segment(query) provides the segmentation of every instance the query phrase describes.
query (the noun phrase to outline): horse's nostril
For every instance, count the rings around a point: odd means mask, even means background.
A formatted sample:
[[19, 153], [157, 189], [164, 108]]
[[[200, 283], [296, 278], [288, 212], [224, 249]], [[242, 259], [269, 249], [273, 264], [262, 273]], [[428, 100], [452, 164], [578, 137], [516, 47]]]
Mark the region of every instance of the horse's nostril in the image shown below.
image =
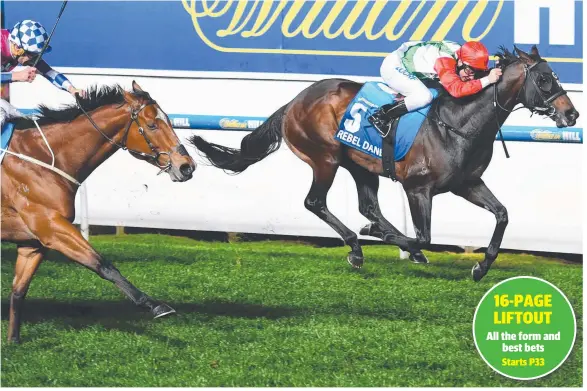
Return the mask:
[[190, 164], [185, 163], [180, 166], [180, 173], [181, 171], [182, 175], [187, 176], [191, 175], [193, 173], [193, 169]]
[[574, 109], [570, 109], [565, 113], [566, 117], [569, 121], [574, 121], [579, 117], [579, 113]]

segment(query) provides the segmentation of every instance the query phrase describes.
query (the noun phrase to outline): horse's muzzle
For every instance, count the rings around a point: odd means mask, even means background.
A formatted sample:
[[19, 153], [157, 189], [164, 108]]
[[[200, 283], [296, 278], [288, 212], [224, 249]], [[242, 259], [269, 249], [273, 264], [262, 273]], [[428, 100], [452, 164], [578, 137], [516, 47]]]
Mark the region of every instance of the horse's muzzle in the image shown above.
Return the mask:
[[573, 108], [569, 110], [568, 109], [565, 113], [565, 116], [567, 120], [567, 126], [574, 126], [576, 123], [576, 121], [579, 116], [579, 112]]
[[171, 155], [171, 166], [169, 172], [172, 181], [177, 182], [184, 182], [192, 178], [196, 167], [196, 165], [194, 161], [188, 153], [184, 146], [181, 144], [175, 148]]
[[555, 121], [558, 128], [562, 128], [567, 127], [574, 126], [578, 117], [579, 117], [579, 113], [573, 108], [572, 108], [564, 112], [560, 112], [556, 113], [556, 115], [552, 117]]
[[181, 174], [185, 177], [187, 177], [191, 178], [194, 171], [194, 169], [191, 165], [186, 163], [181, 165], [180, 170]]

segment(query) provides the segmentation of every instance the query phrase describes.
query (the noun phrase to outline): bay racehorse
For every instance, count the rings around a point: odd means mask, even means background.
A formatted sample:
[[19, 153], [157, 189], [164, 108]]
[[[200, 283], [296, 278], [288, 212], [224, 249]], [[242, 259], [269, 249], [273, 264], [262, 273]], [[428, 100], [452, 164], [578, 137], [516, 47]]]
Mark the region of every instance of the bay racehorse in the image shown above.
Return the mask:
[[242, 140], [240, 150], [209, 143], [197, 135], [189, 140], [214, 166], [237, 173], [262, 159], [279, 148], [282, 138], [296, 155], [313, 168], [313, 182], [305, 201], [305, 206], [334, 229], [351, 249], [347, 259], [353, 267], [362, 267], [363, 253], [356, 234], [335, 217], [327, 208], [326, 199], [338, 168], [342, 166], [348, 170], [355, 180], [358, 192], [360, 213], [370, 220], [370, 224], [361, 229], [361, 234], [377, 237], [410, 253], [411, 260], [420, 264], [429, 262], [420, 250], [430, 243], [432, 199], [437, 194], [451, 192], [493, 213], [497, 223], [483, 261], [475, 265], [472, 272], [474, 281], [479, 281], [488, 271], [497, 256], [508, 220], [506, 208], [500, 203], [480, 178], [491, 161], [496, 134], [515, 106], [520, 103], [531, 111], [546, 115], [555, 121], [558, 127], [573, 126], [579, 114], [575, 109], [548, 63], [540, 57], [537, 48], [533, 47], [530, 55], [515, 47], [513, 54], [503, 48], [498, 55], [504, 72], [501, 81], [472, 97], [455, 99], [444, 93], [435, 101], [422, 125], [410, 150], [403, 160], [395, 163], [396, 176], [406, 192], [417, 239], [408, 238], [383, 217], [378, 204], [379, 175], [383, 173], [381, 160], [341, 144], [334, 137], [347, 107], [361, 88], [362, 84], [342, 79], [327, 79], [314, 83], [273, 114], [258, 128]]
[[[21, 308], [32, 278], [48, 249], [56, 250], [114, 284], [136, 304], [148, 308], [156, 318], [174, 312], [172, 308], [149, 297], [134, 286], [109, 262], [104, 259], [84, 238], [72, 223], [75, 216], [74, 202], [78, 186], [101, 164], [119, 149], [126, 149], [136, 158], [145, 160], [168, 173], [173, 181], [185, 181], [191, 178], [196, 165], [177, 137], [167, 116], [153, 99], [133, 81], [133, 92], [127, 92], [118, 86], [88, 89], [87, 98], [79, 98], [77, 106], [73, 105], [57, 110], [41, 106], [38, 122], [44, 136], [29, 118], [14, 118], [15, 130], [1, 168], [1, 240], [17, 243], [18, 252], [10, 302], [8, 341], [18, 342], [20, 334]], [[51, 169], [40, 164], [54, 161]], [[27, 156], [39, 160], [39, 164], [28, 161]]]

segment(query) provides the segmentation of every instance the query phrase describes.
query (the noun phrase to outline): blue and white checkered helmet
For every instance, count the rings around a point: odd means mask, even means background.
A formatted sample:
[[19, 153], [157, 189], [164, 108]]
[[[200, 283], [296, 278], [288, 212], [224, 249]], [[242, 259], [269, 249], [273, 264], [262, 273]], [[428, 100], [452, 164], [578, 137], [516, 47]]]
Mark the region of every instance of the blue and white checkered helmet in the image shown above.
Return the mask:
[[[48, 39], [48, 34], [44, 27], [39, 23], [32, 20], [23, 20], [15, 25], [10, 34], [10, 40], [27, 52], [37, 54], [41, 52], [45, 43]], [[51, 52], [51, 47], [49, 45], [44, 53]]]

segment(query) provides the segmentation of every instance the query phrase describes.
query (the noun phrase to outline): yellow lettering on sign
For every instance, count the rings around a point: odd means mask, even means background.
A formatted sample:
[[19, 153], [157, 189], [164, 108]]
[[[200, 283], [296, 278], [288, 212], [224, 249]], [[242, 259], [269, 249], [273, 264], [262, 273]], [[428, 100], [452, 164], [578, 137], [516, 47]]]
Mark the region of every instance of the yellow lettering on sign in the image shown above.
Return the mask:
[[220, 37], [224, 37], [230, 35], [234, 35], [241, 31], [247, 24], [254, 13], [260, 0], [255, 0], [246, 17], [241, 21], [243, 15], [247, 6], [251, 2], [244, 1], [239, 1], [229, 25], [226, 29], [220, 30], [217, 31], [216, 35]]
[[323, 23], [324, 29], [324, 36], [329, 39], [337, 38], [342, 32], [346, 39], [354, 39], [361, 33], [361, 29], [357, 34], [352, 34], [351, 31], [357, 20], [366, 6], [366, 2], [357, 2], [339, 29], [335, 32], [331, 32], [332, 25], [342, 10], [342, 8], [346, 2], [337, 1], [333, 9], [326, 18]]
[[[481, 40], [492, 30], [503, 8], [504, 0], [499, 0], [490, 21], [481, 34], [473, 38], [472, 30], [478, 28], [478, 22], [489, 4], [489, 0], [479, 0], [468, 14], [464, 13], [471, 0], [439, 0], [432, 2], [424, 0], [406, 0], [388, 2], [380, 0], [374, 1], [359, 0], [355, 1], [341, 0], [334, 2], [319, 0], [311, 2], [304, 0], [289, 1], [265, 0], [248, 1], [244, 0], [182, 0], [183, 7], [191, 18], [195, 31], [202, 42], [212, 49], [222, 52], [240, 53], [318, 55], [358, 57], [384, 57], [402, 41], [415, 40], [422, 40], [432, 32], [431, 40], [437, 41], [444, 40], [449, 33], [454, 30], [457, 21], [464, 18], [462, 34], [464, 40]], [[311, 42], [306, 49], [285, 49], [281, 47], [260, 48], [256, 47], [231, 47], [223, 46], [220, 40], [214, 41], [213, 38], [239, 35], [247, 40], [266, 35], [272, 27], [279, 28], [284, 38], [293, 38], [301, 35], [309, 40], [321, 37], [329, 39], [343, 38], [350, 41], [361, 37], [370, 41], [378, 39], [397, 43], [378, 52], [339, 50], [326, 50], [312, 49]], [[201, 20], [222, 17], [224, 21], [230, 19], [225, 27], [212, 31], [206, 31], [201, 24]], [[452, 7], [436, 31], [430, 31], [444, 7]], [[545, 58], [550, 62], [582, 63], [581, 58]], [[393, 12], [388, 20], [382, 20], [386, 6], [393, 6]], [[413, 24], [418, 26], [410, 37], [406, 36], [406, 32]], [[422, 15], [422, 10], [427, 4], [431, 4], [429, 11]], [[384, 24], [378, 32], [374, 26]]]
[[480, 0], [468, 16], [463, 26], [463, 39], [466, 41], [480, 41], [490, 32], [500, 13], [503, 5], [503, 0], [499, 0], [499, 2], [492, 18], [490, 22], [484, 31], [480, 35], [476, 37], [472, 37], [471, 34], [472, 29], [473, 29], [486, 8], [489, 1], [487, 0]]
[[273, 0], [265, 0], [252, 28], [248, 31], [244, 31], [241, 35], [246, 38], [252, 37], [256, 37], [264, 35], [271, 27], [279, 16], [287, 4], [287, 2], [281, 0], [272, 15], [267, 22], [263, 25], [273, 5]]
[[446, 35], [450, 32], [454, 25], [457, 20], [467, 5], [470, 0], [458, 0], [453, 7], [451, 11], [444, 21], [432, 37], [431, 41], [441, 41], [445, 39]]
[[418, 41], [422, 40], [439, 14], [446, 4], [448, 0], [436, 0], [433, 6], [428, 12], [424, 18], [419, 24], [418, 28], [415, 31], [409, 39], [413, 41]]
[[310, 32], [311, 25], [315, 20], [317, 16], [327, 3], [323, 1], [318, 1], [314, 2], [309, 12], [302, 20], [298, 27], [294, 31], [290, 31], [291, 26], [294, 19], [299, 13], [305, 2], [305, 0], [295, 0], [288, 11], [284, 19], [282, 26], [282, 33], [284, 37], [291, 38], [297, 36], [301, 31], [305, 38], [315, 38], [320, 32], [320, 27], [318, 27], [314, 33]]

